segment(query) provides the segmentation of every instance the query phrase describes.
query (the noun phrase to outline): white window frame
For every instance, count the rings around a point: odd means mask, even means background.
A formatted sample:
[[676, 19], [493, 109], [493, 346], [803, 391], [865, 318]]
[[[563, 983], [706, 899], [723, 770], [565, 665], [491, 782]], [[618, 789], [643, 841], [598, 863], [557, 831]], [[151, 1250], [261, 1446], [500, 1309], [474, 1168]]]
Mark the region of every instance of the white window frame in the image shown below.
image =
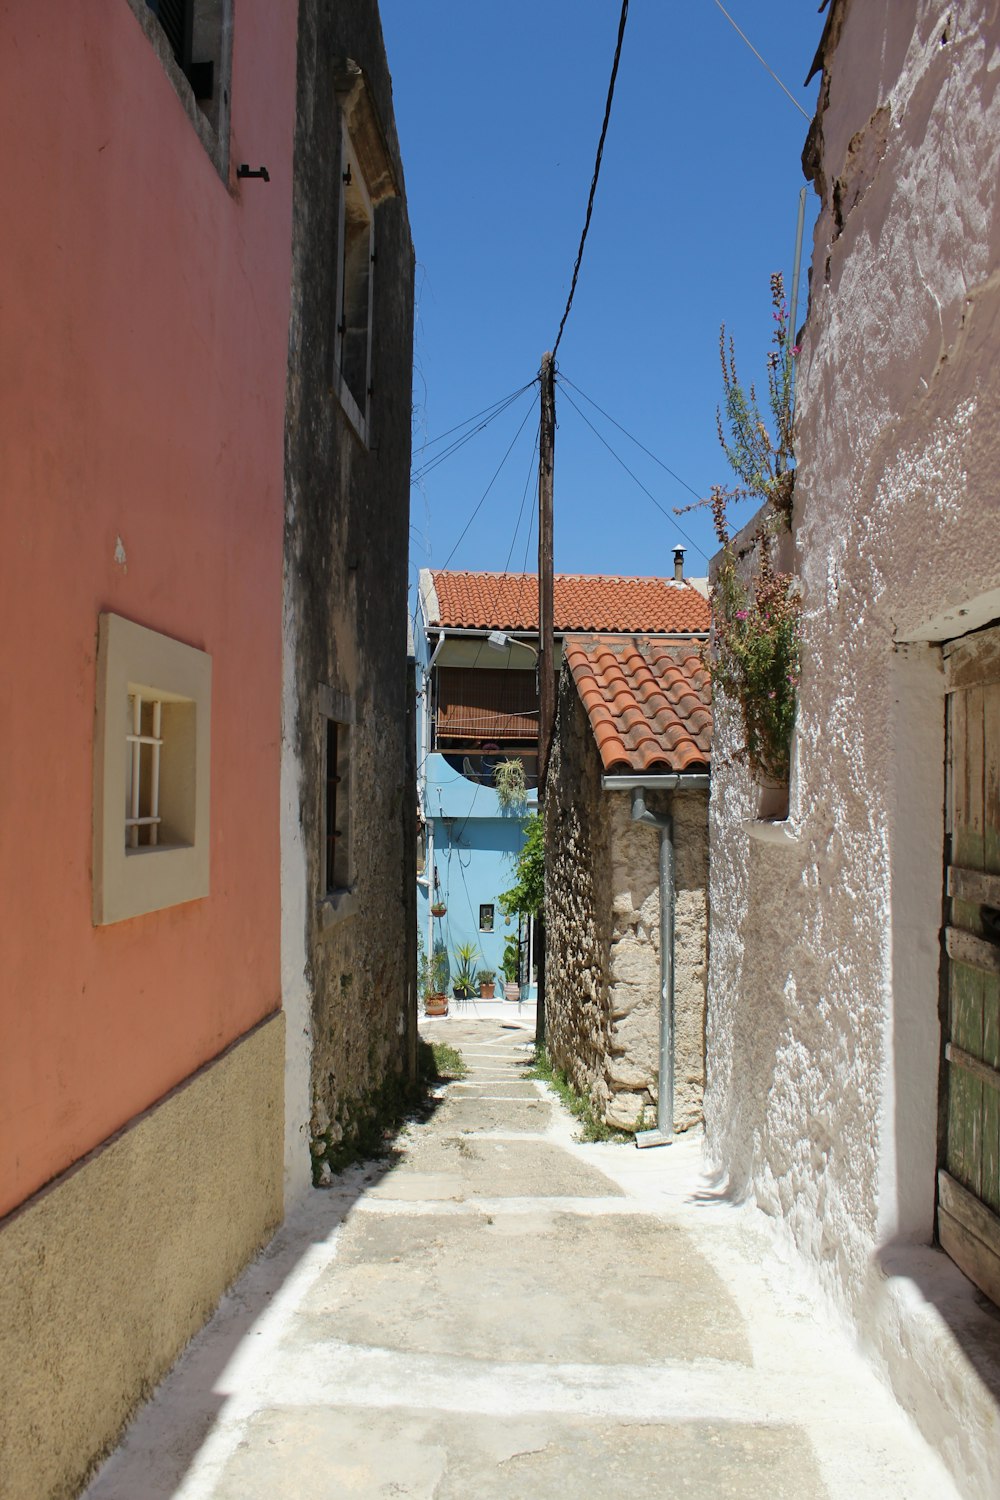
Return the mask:
[[[99, 621], [94, 773], [93, 922], [106, 925], [209, 895], [209, 817], [212, 663], [209, 654], [108, 612]], [[159, 714], [154, 708], [154, 735], [140, 737], [153, 744], [155, 799], [151, 798], [149, 814], [139, 819], [135, 698], [160, 704]], [[191, 710], [178, 718], [168, 766], [161, 759], [161, 749], [169, 737], [170, 708], [176, 705]], [[142, 844], [138, 829], [151, 829], [150, 841]], [[168, 839], [162, 835], [166, 821], [174, 828]]]
[[[346, 122], [341, 120], [341, 152], [337, 228], [336, 315], [334, 346], [334, 385], [339, 401], [362, 441], [367, 445], [369, 440], [370, 402], [372, 360], [373, 298], [375, 270], [375, 229], [373, 205], [366, 180]], [[347, 211], [348, 197], [359, 196], [368, 224], [368, 267], [366, 356], [364, 377], [363, 406], [359, 404], [343, 373], [346, 311], [347, 239]]]

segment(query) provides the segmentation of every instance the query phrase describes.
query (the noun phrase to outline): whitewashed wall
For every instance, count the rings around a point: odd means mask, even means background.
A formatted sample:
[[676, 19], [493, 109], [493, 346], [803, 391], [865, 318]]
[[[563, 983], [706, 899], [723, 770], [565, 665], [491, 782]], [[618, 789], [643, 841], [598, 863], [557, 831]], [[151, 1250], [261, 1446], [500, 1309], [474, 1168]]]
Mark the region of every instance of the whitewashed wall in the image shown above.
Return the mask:
[[1000, 616], [1000, 7], [984, 0], [855, 0], [836, 6], [815, 144], [822, 203], [813, 249], [810, 309], [799, 366], [794, 542], [804, 596], [804, 660], [789, 824], [767, 843], [751, 825], [752, 798], [746, 773], [730, 759], [739, 734], [723, 708], [716, 717], [711, 817], [711, 933], [706, 1120], [709, 1150], [737, 1193], [751, 1193], [786, 1224], [833, 1294], [858, 1310], [871, 1301], [873, 1269], [902, 1244], [930, 1244], [933, 1233], [939, 1055], [939, 933], [942, 917], [944, 705], [938, 643]]

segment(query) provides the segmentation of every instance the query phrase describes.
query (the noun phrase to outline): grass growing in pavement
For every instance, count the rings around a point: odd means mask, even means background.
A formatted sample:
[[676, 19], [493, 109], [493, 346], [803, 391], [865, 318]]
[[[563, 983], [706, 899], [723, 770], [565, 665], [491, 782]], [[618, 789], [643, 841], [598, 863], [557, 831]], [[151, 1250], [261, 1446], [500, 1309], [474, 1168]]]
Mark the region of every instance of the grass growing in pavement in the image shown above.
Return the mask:
[[588, 1142], [615, 1142], [619, 1144], [631, 1143], [634, 1139], [634, 1132], [623, 1130], [607, 1124], [594, 1113], [590, 1100], [578, 1093], [562, 1069], [554, 1069], [544, 1047], [536, 1047], [534, 1067], [524, 1076], [545, 1082], [553, 1088], [562, 1102], [581, 1124], [581, 1140]]
[[468, 1072], [467, 1064], [459, 1051], [449, 1044], [442, 1042], [428, 1043], [421, 1039], [419, 1043], [419, 1064], [421, 1076], [427, 1083], [464, 1078]]

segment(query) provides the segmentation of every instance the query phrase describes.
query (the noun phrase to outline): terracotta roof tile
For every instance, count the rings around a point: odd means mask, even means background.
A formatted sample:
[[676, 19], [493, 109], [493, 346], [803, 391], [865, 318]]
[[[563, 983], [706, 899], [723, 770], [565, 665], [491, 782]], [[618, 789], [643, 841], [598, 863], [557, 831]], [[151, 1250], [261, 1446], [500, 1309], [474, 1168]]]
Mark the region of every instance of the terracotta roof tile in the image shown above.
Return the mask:
[[605, 772], [673, 772], [706, 769], [710, 762], [712, 727], [710, 679], [697, 645], [672, 645], [651, 637], [588, 636], [566, 642], [564, 654], [589, 717]]
[[[556, 632], [580, 631], [630, 633], [707, 633], [711, 622], [708, 602], [692, 583], [653, 577], [556, 574], [554, 582], [554, 621]], [[438, 605], [437, 616], [428, 622], [433, 626], [487, 629], [526, 630], [538, 629], [537, 574], [509, 574], [430, 570]]]

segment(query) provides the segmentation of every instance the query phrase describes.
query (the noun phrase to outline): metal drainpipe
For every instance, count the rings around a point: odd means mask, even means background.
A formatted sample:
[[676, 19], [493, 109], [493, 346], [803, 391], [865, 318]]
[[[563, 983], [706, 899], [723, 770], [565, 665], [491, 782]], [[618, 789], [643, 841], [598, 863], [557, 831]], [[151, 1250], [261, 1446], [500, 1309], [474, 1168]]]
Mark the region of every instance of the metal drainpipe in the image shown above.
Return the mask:
[[633, 821], [657, 827], [660, 831], [659, 864], [661, 999], [660, 1018], [659, 1059], [660, 1064], [656, 1129], [636, 1133], [636, 1147], [641, 1148], [671, 1144], [673, 1139], [674, 1092], [674, 920], [675, 910], [673, 820], [671, 815], [656, 814], [646, 807], [643, 788], [633, 788], [631, 810]]

